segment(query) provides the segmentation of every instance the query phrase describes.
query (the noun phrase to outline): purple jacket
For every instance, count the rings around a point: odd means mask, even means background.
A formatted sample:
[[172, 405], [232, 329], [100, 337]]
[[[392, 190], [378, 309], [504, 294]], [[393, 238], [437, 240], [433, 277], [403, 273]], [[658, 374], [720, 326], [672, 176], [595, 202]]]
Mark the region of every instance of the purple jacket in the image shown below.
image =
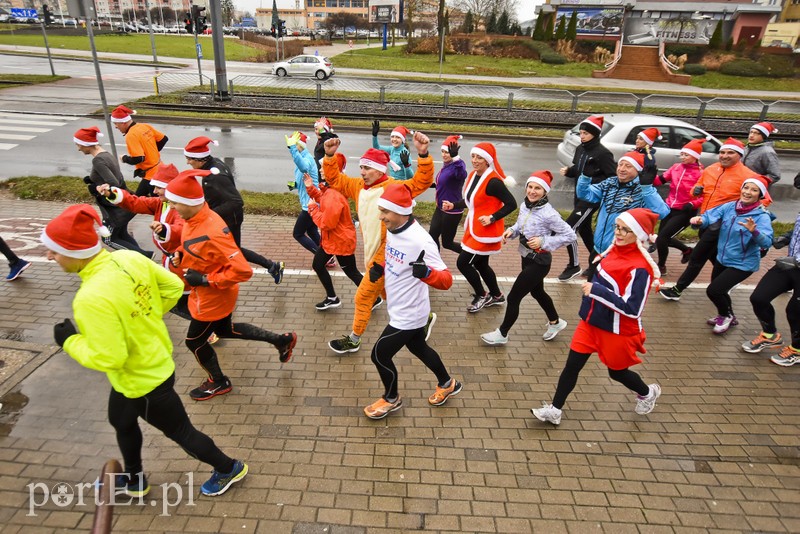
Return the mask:
[[[466, 166], [464, 161], [460, 157], [456, 157], [449, 163], [445, 163], [436, 176], [435, 180], [436, 192], [435, 196], [437, 208], [441, 210], [442, 202], [449, 201], [455, 204], [463, 200], [463, 195], [462, 191], [467, 175]], [[458, 214], [463, 213], [463, 209], [455, 208], [453, 210], [445, 213]]]

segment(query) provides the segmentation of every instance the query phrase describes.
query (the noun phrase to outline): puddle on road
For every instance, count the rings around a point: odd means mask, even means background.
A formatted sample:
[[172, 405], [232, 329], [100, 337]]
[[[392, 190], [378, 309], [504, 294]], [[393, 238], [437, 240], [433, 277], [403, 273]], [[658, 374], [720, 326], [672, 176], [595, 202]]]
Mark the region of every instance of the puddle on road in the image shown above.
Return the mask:
[[24, 407], [28, 404], [30, 398], [18, 391], [12, 391], [0, 398], [0, 437], [5, 437], [9, 435], [20, 416]]

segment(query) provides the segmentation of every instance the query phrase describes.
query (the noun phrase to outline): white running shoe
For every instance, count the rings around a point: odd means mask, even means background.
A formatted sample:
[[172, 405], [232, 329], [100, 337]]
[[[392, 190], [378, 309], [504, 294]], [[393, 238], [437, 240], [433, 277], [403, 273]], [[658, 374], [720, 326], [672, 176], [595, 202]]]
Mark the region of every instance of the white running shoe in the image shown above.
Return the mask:
[[508, 341], [508, 336], [503, 336], [498, 328], [494, 331], [482, 334], [481, 335], [481, 340], [485, 343], [489, 345], [505, 345]]
[[635, 412], [640, 415], [648, 414], [654, 409], [657, 400], [661, 394], [661, 387], [657, 384], [652, 384], [648, 386], [650, 390], [648, 395], [644, 397], [637, 396], [637, 403], [635, 408]]
[[548, 323], [546, 332], [543, 334], [543, 338], [545, 341], [549, 341], [555, 338], [557, 334], [567, 327], [568, 323], [563, 319], [559, 318], [558, 322], [554, 324]]
[[552, 404], [543, 403], [542, 408], [535, 409], [531, 408], [531, 413], [538, 419], [543, 422], [548, 422], [557, 426], [561, 423], [562, 410], [554, 407]]

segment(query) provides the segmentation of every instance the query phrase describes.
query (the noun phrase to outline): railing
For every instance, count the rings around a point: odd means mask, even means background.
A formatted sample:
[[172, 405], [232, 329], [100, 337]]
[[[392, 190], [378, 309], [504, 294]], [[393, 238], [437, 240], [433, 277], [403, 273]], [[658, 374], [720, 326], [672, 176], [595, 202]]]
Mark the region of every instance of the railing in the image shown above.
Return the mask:
[[622, 54], [622, 35], [621, 38], [616, 42], [615, 46], [614, 59], [610, 62], [604, 65], [605, 69], [608, 70], [614, 67], [618, 63], [621, 58]]
[[659, 40], [659, 59], [664, 66], [669, 69], [673, 71], [679, 70], [679, 67], [671, 62], [665, 55], [665, 44], [664, 40]]

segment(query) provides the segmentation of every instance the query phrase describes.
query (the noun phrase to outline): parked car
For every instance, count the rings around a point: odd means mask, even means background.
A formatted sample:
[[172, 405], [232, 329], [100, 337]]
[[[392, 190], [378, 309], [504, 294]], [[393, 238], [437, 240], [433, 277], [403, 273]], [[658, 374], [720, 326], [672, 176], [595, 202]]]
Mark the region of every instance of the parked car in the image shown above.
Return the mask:
[[310, 55], [299, 55], [288, 60], [275, 63], [272, 68], [272, 74], [279, 76], [313, 76], [320, 80], [324, 80], [333, 75], [335, 71], [331, 61], [326, 57]]
[[[678, 162], [681, 148], [692, 139], [705, 139], [701, 163], [706, 166], [716, 162], [720, 147], [722, 143], [705, 131], [681, 120], [651, 115], [617, 113], [604, 115], [604, 122], [600, 140], [612, 153], [616, 161], [633, 148], [637, 134], [644, 129], [656, 126], [662, 134], [662, 139], [655, 141], [653, 146], [657, 149], [656, 160], [661, 172]], [[566, 166], [570, 166], [576, 149], [579, 144], [579, 124], [566, 132], [562, 141], [557, 147], [557, 158], [560, 164]]]

